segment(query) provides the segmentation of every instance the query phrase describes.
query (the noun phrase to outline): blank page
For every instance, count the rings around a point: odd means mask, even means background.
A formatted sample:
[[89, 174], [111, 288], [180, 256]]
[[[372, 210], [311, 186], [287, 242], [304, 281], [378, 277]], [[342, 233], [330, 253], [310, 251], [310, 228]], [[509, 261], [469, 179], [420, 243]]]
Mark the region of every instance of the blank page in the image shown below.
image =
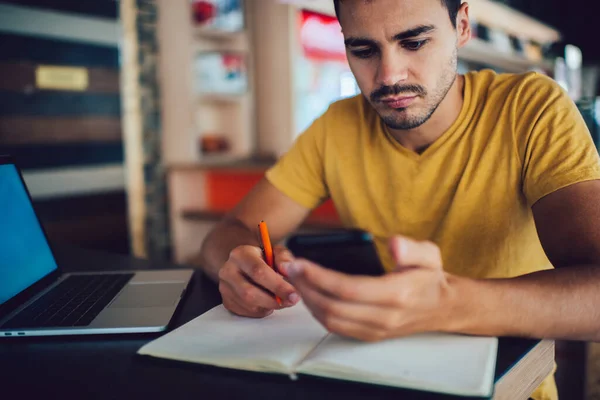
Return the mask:
[[363, 343], [331, 334], [315, 351], [311, 353], [298, 369], [300, 373], [414, 389], [460, 395], [487, 396], [492, 392], [498, 342], [496, 338], [462, 336], [436, 333], [417, 335], [375, 343]]
[[302, 302], [293, 307], [277, 311], [270, 316], [263, 319], [253, 319], [236, 316], [225, 309], [223, 305], [218, 306], [177, 329], [143, 346], [137, 353], [163, 358], [254, 371], [292, 374], [295, 366], [327, 335], [327, 331], [314, 319]]

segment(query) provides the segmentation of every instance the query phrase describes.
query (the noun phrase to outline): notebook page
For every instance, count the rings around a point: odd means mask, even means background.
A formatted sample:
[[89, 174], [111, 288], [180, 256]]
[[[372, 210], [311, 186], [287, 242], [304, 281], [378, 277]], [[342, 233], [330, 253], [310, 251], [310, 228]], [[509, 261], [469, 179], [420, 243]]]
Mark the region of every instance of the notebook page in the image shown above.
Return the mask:
[[293, 368], [327, 335], [327, 331], [314, 319], [301, 301], [294, 307], [274, 312], [271, 316], [261, 319], [243, 318], [232, 314], [220, 305], [173, 331], [143, 346], [137, 353], [157, 357], [245, 370], [267, 372], [293, 373]]
[[458, 395], [488, 396], [492, 392], [498, 342], [497, 338], [460, 336], [434, 333], [418, 335], [376, 343], [365, 343], [331, 334], [307, 358], [298, 369], [298, 373], [302, 373], [348, 380]]

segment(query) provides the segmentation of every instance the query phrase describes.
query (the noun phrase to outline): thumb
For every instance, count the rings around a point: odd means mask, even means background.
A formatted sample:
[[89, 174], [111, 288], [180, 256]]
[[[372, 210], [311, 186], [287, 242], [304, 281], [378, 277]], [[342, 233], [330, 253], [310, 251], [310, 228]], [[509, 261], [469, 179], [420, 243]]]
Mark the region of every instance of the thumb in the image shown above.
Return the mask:
[[281, 264], [287, 262], [291, 262], [295, 260], [293, 255], [286, 247], [279, 245], [274, 247], [274, 260], [275, 266], [278, 272], [285, 276], [286, 276], [284, 268], [281, 268]]
[[390, 239], [389, 245], [397, 270], [410, 267], [417, 267], [438, 269], [442, 269], [442, 262], [441, 253], [439, 247], [433, 243], [428, 241], [417, 241], [401, 236], [396, 236]]

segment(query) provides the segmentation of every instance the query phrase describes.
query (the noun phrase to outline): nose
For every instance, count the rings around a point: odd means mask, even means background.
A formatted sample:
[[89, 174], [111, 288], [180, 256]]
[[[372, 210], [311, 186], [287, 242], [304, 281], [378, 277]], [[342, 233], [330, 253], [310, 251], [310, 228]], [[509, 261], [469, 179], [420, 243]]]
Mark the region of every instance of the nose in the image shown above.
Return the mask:
[[392, 86], [407, 80], [408, 78], [408, 66], [406, 57], [404, 57], [391, 50], [382, 52], [377, 73], [377, 84], [381, 86]]

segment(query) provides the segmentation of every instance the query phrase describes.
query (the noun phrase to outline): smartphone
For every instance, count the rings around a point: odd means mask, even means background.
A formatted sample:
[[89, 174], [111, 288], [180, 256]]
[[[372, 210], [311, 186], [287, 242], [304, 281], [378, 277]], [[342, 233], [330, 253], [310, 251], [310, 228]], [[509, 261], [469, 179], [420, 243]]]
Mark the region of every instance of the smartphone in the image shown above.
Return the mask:
[[380, 260], [371, 234], [362, 230], [353, 229], [316, 234], [300, 234], [292, 236], [286, 242], [287, 248], [298, 258], [304, 258], [328, 268], [351, 275], [358, 275], [379, 276], [385, 274], [385, 270]]

